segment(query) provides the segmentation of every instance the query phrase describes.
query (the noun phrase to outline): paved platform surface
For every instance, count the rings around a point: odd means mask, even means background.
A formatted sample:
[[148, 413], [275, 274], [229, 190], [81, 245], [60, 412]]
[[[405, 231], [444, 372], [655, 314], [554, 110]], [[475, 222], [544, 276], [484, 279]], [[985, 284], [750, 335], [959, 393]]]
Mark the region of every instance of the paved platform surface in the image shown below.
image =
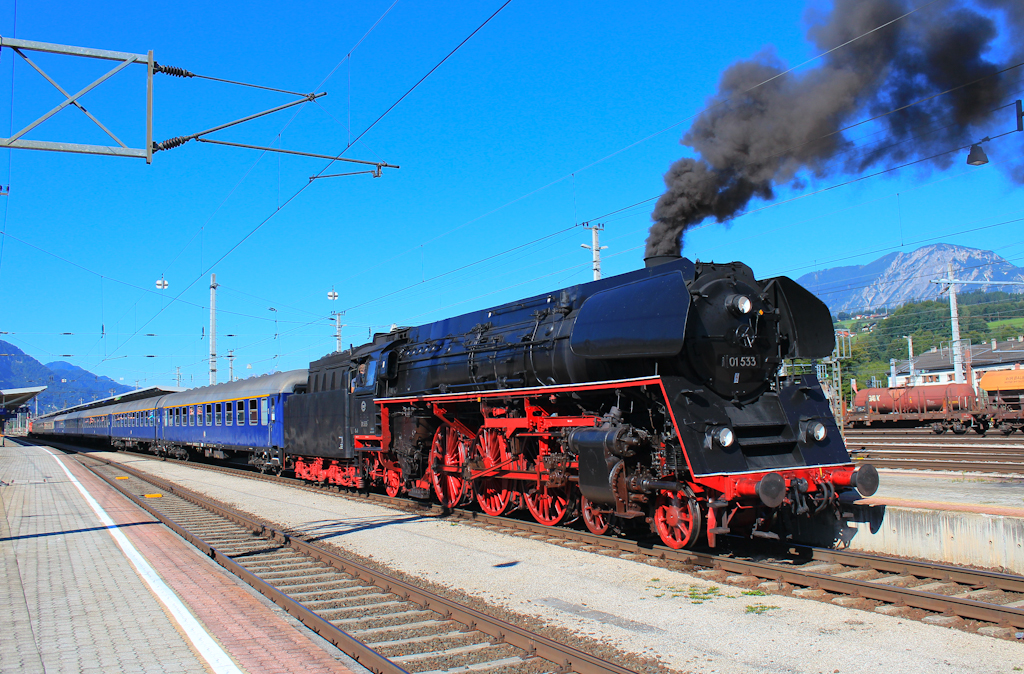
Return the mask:
[[860, 502], [875, 505], [887, 505], [922, 508], [932, 510], [948, 510], [1024, 518], [1024, 477], [999, 477], [974, 474], [956, 474], [939, 472], [879, 470], [880, 482], [878, 493]]
[[0, 667], [0, 672], [213, 672], [222, 673], [331, 672], [341, 674], [366, 671], [312, 634], [74, 461], [55, 451], [0, 440]]
[[401, 512], [377, 505], [172, 463], [115, 453], [98, 454], [183, 485], [271, 522], [315, 536], [320, 544], [337, 546], [414, 576], [465, 592], [494, 605], [603, 641], [628, 652], [656, 657], [680, 672], [715, 672], [719, 674], [818, 674], [826, 673], [857, 674], [988, 674], [1024, 668], [1024, 645], [923, 623], [793, 597], [744, 595], [740, 589], [637, 561], [551, 545], [539, 540], [482, 529], [442, 518]]

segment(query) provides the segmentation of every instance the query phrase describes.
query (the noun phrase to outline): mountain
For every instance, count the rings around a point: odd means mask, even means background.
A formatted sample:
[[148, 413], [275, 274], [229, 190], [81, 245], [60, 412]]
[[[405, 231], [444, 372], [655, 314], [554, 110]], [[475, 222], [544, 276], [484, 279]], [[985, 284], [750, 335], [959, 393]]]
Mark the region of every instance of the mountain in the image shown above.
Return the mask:
[[958, 285], [958, 292], [985, 291], [1003, 291], [1011, 293], [1024, 293], [1024, 286], [1001, 285], [1000, 281], [1024, 281], [1024, 268], [1016, 267], [994, 252], [947, 244], [934, 244], [906, 253], [892, 253], [865, 265], [836, 267], [807, 274], [797, 280], [826, 303], [834, 315], [842, 311], [854, 313], [882, 307], [894, 308], [914, 300], [938, 298], [942, 287], [929, 281], [947, 277], [947, 264], [952, 263], [954, 278], [961, 280], [992, 282], [981, 285]]
[[[102, 377], [64, 361], [56, 361], [44, 365], [8, 342], [0, 340], [0, 389], [29, 387], [44, 385], [48, 388], [37, 397], [39, 413], [78, 404], [82, 401], [104, 398], [113, 394], [131, 391], [132, 387], [118, 383], [107, 377]], [[29, 404], [35, 408], [35, 400]]]

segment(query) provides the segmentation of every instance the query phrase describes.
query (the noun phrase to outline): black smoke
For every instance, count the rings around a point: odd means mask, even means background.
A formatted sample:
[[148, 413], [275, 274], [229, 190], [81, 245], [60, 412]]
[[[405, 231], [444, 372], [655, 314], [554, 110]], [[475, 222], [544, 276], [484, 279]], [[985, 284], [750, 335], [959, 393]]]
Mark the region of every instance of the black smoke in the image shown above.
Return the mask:
[[[789, 73], [769, 49], [728, 67], [721, 77], [718, 91], [681, 140], [699, 156], [677, 160], [664, 176], [667, 189], [656, 205], [644, 256], [680, 254], [685, 229], [709, 217], [724, 221], [743, 209], [752, 198], [771, 199], [777, 186], [798, 181], [803, 174], [816, 177], [933, 157], [929, 162], [942, 168], [962, 156], [942, 152], [980, 140], [998, 122], [999, 131], [1014, 128], [1014, 108], [993, 109], [1012, 100], [1024, 80], [1024, 66], [1002, 71], [1024, 60], [1024, 0], [977, 0], [976, 4], [953, 0], [941, 1], [902, 18], [911, 8], [904, 0], [835, 0], [830, 14], [809, 18], [808, 37], [820, 53], [839, 47], [809, 67]], [[1017, 179], [1024, 179], [1024, 173], [1006, 157], [1002, 159]], [[884, 114], [868, 124], [844, 131], [852, 122]]]

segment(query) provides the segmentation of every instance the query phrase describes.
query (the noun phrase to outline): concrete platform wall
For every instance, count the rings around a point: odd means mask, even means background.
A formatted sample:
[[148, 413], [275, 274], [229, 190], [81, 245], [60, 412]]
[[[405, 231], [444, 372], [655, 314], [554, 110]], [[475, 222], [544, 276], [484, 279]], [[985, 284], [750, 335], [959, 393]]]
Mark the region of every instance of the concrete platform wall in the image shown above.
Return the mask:
[[946, 510], [936, 510], [891, 506], [862, 506], [856, 519], [864, 521], [848, 521], [843, 537], [850, 550], [921, 558], [950, 564], [979, 566], [1024, 575], [1024, 518]]

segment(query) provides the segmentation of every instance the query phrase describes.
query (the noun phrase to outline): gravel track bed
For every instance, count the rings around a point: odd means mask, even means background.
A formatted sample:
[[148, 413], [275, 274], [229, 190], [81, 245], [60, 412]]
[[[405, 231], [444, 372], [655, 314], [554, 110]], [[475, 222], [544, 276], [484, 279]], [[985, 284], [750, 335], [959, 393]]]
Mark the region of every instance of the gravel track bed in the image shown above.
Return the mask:
[[[765, 596], [691, 575], [692, 570], [673, 562], [589, 553], [546, 537], [499, 534], [492, 525], [473, 524], [269, 484], [254, 485], [251, 480], [158, 461], [108, 454], [108, 458], [181, 484], [279, 528], [314, 541], [338, 554], [554, 639], [643, 672], [896, 672], [1008, 672], [1024, 665], [1024, 651], [1020, 644], [888, 616], [780, 595]], [[387, 618], [376, 624], [359, 624], [359, 629], [387, 626]], [[508, 671], [525, 671], [520, 665]]]

